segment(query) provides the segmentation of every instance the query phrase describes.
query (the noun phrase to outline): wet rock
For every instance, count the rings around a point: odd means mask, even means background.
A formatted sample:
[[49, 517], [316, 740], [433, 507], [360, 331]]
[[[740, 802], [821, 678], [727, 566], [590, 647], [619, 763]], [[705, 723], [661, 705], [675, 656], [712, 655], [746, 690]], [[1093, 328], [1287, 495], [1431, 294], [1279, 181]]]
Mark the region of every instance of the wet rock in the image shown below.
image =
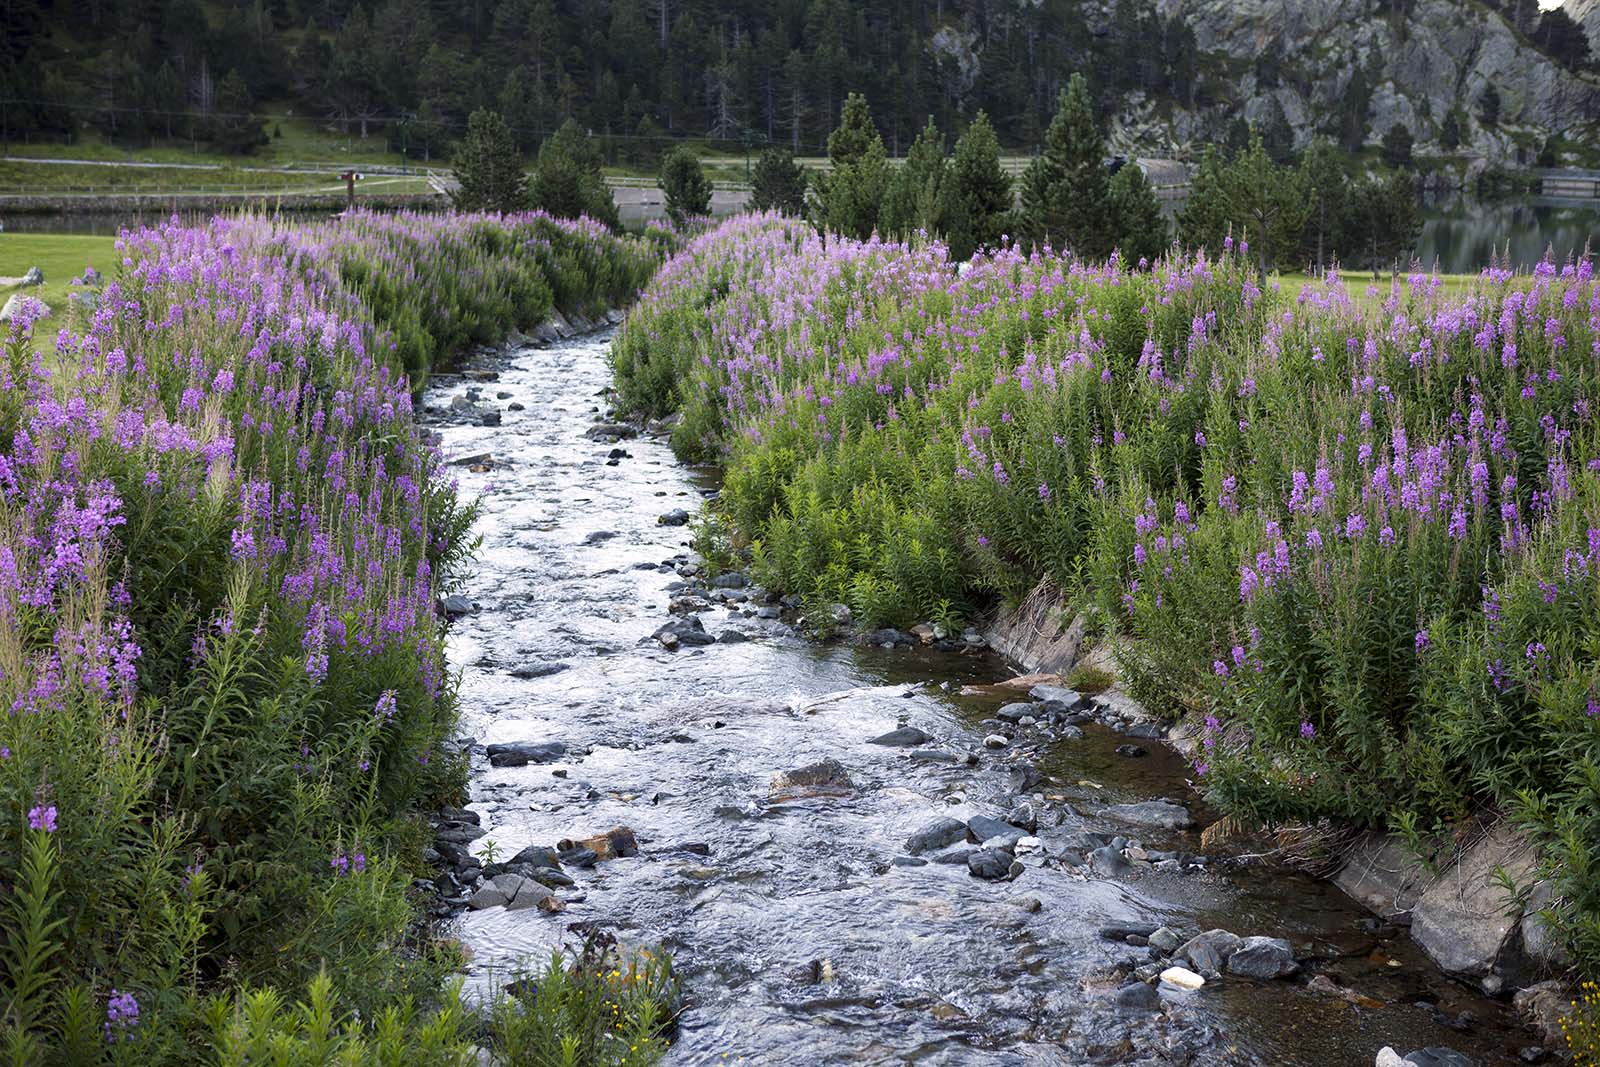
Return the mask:
[[769, 801], [778, 802], [814, 797], [837, 797], [850, 795], [854, 790], [854, 784], [843, 766], [836, 760], [829, 758], [806, 766], [775, 774], [769, 786]]
[[1011, 766], [1007, 771], [1007, 791], [1013, 793], [1027, 793], [1031, 792], [1044, 781], [1043, 775], [1030, 763], [1019, 763]]
[[575, 882], [571, 877], [559, 870], [547, 867], [529, 867], [514, 873], [521, 873], [548, 887], [555, 888], [565, 888], [573, 886]]
[[525, 410], [525, 405], [515, 401], [507, 405], [509, 411], [520, 411]]
[[1573, 1006], [1574, 992], [1560, 981], [1547, 980], [1520, 990], [1513, 996], [1512, 1004], [1520, 1019], [1549, 1045], [1559, 1047], [1564, 1041], [1563, 1021], [1576, 1010]]
[[565, 743], [557, 741], [535, 742], [528, 741], [502, 744], [492, 744], [486, 747], [491, 765], [497, 767], [511, 767], [524, 766], [530, 763], [549, 763], [561, 758], [567, 753], [568, 747]]
[[500, 412], [495, 410], [488, 410], [479, 415], [479, 424], [486, 427], [496, 427], [501, 425], [502, 421], [502, 416]]
[[705, 631], [703, 623], [697, 618], [689, 617], [670, 622], [657, 629], [651, 636], [669, 650], [679, 646], [703, 646], [715, 643], [716, 638]]
[[1140, 758], [1149, 754], [1145, 748], [1131, 744], [1117, 745], [1114, 750], [1115, 754], [1127, 758]]
[[1127, 1012], [1152, 1012], [1160, 1010], [1161, 1004], [1159, 993], [1155, 987], [1142, 982], [1134, 982], [1117, 989], [1114, 999], [1118, 1009]]
[[1059, 728], [1056, 733], [1057, 739], [1068, 740], [1082, 740], [1085, 735], [1080, 727], [1073, 725], [1068, 725]]
[[719, 589], [741, 589], [746, 587], [747, 583], [746, 577], [743, 573], [735, 571], [721, 574], [712, 579], [710, 583], [711, 587]]
[[1188, 960], [1194, 970], [1207, 977], [1219, 976], [1227, 960], [1243, 943], [1243, 939], [1227, 930], [1214, 929], [1197, 935], [1186, 942], [1173, 954], [1177, 957]]
[[934, 864], [957, 865], [966, 865], [970, 854], [975, 850], [962, 846], [953, 847], [933, 854], [927, 858]]
[[1205, 983], [1205, 978], [1189, 969], [1179, 966], [1172, 966], [1161, 971], [1159, 977], [1161, 981], [1180, 989], [1193, 990], [1201, 988]]
[[1159, 928], [1158, 924], [1142, 922], [1108, 924], [1100, 927], [1097, 935], [1107, 940], [1125, 941], [1131, 937], [1147, 938]]
[[1227, 956], [1226, 968], [1229, 973], [1245, 977], [1267, 980], [1287, 976], [1299, 969], [1289, 942], [1285, 939], [1260, 936], [1251, 936], [1244, 939], [1239, 948]]
[[1022, 873], [1023, 867], [1009, 852], [998, 848], [985, 848], [971, 852], [967, 858], [969, 873], [976, 877], [987, 880], [999, 880], [1016, 877]]
[[850, 626], [854, 618], [852, 610], [848, 606], [841, 603], [837, 603], [828, 606], [824, 609], [825, 613], [834, 625], [838, 627]]
[[1163, 953], [1171, 954], [1179, 948], [1183, 940], [1180, 934], [1167, 927], [1161, 926], [1148, 935], [1148, 942], [1151, 947]]
[[691, 516], [685, 509], [674, 509], [658, 517], [657, 524], [665, 526], [684, 526], [689, 523]]
[[[467, 906], [475, 911], [502, 905], [511, 911], [543, 905], [554, 896], [548, 888], [530, 879], [514, 874], [501, 874], [483, 885], [468, 899]], [[559, 907], [546, 906], [546, 910], [559, 910]]]
[[611, 460], [619, 460], [628, 458], [632, 458], [631, 453], [625, 449], [620, 447], [614, 447], [608, 453], [607, 458]]
[[1028, 801], [1019, 801], [1010, 808], [1005, 818], [1006, 822], [1013, 826], [1024, 829], [1031, 833], [1037, 832], [1038, 826], [1038, 820], [1037, 813], [1032, 803]]
[[979, 815], [967, 820], [966, 827], [971, 840], [978, 844], [998, 838], [1012, 843], [1026, 835], [1026, 831], [1002, 820], [988, 816]]
[[1403, 1058], [1402, 1062], [1413, 1067], [1475, 1067], [1475, 1061], [1464, 1054], [1445, 1046], [1431, 1046], [1426, 1048], [1409, 1052]]
[[1103, 810], [1102, 815], [1130, 824], [1168, 830], [1182, 830], [1194, 827], [1194, 821], [1187, 809], [1183, 806], [1164, 801], [1146, 801], [1113, 805]]
[[1136, 723], [1128, 728], [1125, 732], [1127, 736], [1139, 739], [1158, 740], [1165, 736], [1165, 731], [1160, 725], [1148, 723]]
[[524, 680], [535, 679], [556, 674], [568, 669], [570, 664], [559, 662], [520, 665], [510, 671], [512, 677]]
[[1041, 709], [1038, 704], [1022, 702], [1008, 704], [999, 709], [995, 714], [995, 718], [1005, 722], [1016, 723], [1026, 717], [1036, 717]]
[[967, 825], [953, 818], [941, 818], [916, 831], [905, 842], [906, 851], [914, 855], [943, 848], [964, 840], [967, 833]]
[[459, 594], [452, 594], [439, 601], [439, 611], [446, 616], [454, 618], [474, 613], [475, 608], [472, 602], [464, 596]]
[[903, 726], [874, 738], [870, 739], [868, 743], [888, 747], [912, 747], [923, 744], [934, 739], [931, 735], [920, 729], [910, 726]]
[[1522, 886], [1532, 881], [1537, 860], [1530, 840], [1507, 821], [1467, 850], [1453, 870], [1448, 870], [1421, 894], [1412, 912], [1412, 936], [1434, 962], [1449, 973], [1474, 977], [1502, 974], [1518, 966], [1522, 942], [1518, 936], [1521, 906], [1508, 904], [1503, 880]]
[[600, 530], [589, 533], [584, 539], [586, 544], [595, 545], [615, 538], [619, 535], [617, 531], [603, 530]]
[[731, 629], [722, 632], [717, 639], [720, 644], [730, 644], [743, 643], [749, 641], [749, 637], [741, 631]]
[[926, 749], [919, 749], [910, 753], [910, 759], [915, 762], [943, 763], [954, 764], [958, 762], [959, 757], [954, 753], [942, 750]]
[[937, 639], [938, 635], [935, 627], [925, 622], [912, 627], [910, 631], [911, 635], [919, 640], [922, 645], [930, 645]]
[[586, 850], [592, 852], [596, 860], [606, 860], [622, 857], [636, 856], [639, 850], [634, 833], [628, 826], [617, 826], [601, 834], [581, 839], [565, 839], [557, 843], [557, 851], [563, 855], [576, 851]]
[[986, 748], [994, 749], [998, 749], [1007, 747], [1009, 743], [1008, 739], [1002, 735], [998, 734], [989, 734], [983, 738], [983, 743]]
[[1102, 846], [1089, 853], [1088, 860], [1091, 867], [1095, 872], [1104, 875], [1114, 875], [1122, 873], [1130, 869], [1130, 865], [1120, 851], [1109, 846]]
[[448, 465], [473, 468], [490, 466], [493, 462], [492, 454], [486, 452], [451, 460]]
[[637, 431], [635, 427], [621, 423], [614, 423], [602, 422], [590, 427], [585, 433], [586, 437], [596, 440], [606, 438], [614, 440], [627, 439], [637, 436]]
[[1088, 703], [1082, 695], [1076, 691], [1065, 687], [1049, 684], [1034, 686], [1028, 693], [1036, 701], [1058, 705], [1062, 711], [1073, 712], [1084, 710], [1088, 707]]
[[1550, 1055], [1550, 1051], [1541, 1045], [1528, 1045], [1518, 1051], [1518, 1058], [1529, 1064], [1544, 1062]]
[[1037, 913], [1042, 910], [1042, 902], [1038, 897], [1030, 895], [1019, 895], [1009, 899], [1007, 903], [1029, 914]]
[[584, 868], [591, 868], [595, 866], [599, 857], [592, 849], [584, 848], [574, 848], [560, 853], [561, 862], [568, 865]]

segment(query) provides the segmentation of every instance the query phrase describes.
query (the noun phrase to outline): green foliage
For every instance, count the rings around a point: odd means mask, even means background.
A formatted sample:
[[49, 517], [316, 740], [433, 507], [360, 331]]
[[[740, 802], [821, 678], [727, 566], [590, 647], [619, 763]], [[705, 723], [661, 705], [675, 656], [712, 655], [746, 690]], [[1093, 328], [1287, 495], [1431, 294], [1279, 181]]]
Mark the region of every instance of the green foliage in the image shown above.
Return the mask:
[[1500, 121], [1502, 105], [1500, 93], [1492, 82], [1487, 84], [1478, 99], [1479, 116], [1484, 126], [1492, 129], [1497, 127]]
[[1131, 263], [1143, 260], [1154, 261], [1166, 251], [1168, 246], [1168, 225], [1159, 202], [1142, 169], [1136, 162], [1128, 161], [1112, 178], [1109, 191], [1114, 230], [1117, 235], [1117, 246], [1123, 258]]
[[844, 105], [840, 124], [828, 138], [828, 154], [833, 169], [818, 178], [818, 227], [822, 230], [860, 239], [868, 238], [878, 227], [880, 207], [889, 184], [889, 167], [882, 140], [872, 120], [865, 96], [851, 92]]
[[941, 232], [940, 196], [948, 168], [943, 137], [931, 118], [913, 143], [904, 161], [891, 178], [881, 209], [881, 230], [887, 236], [907, 241], [920, 230], [935, 235]]
[[1300, 258], [1323, 270], [1349, 246], [1345, 229], [1349, 208], [1349, 179], [1346, 169], [1346, 156], [1328, 140], [1318, 139], [1304, 153], [1299, 164], [1300, 184], [1307, 198], [1306, 220], [1300, 248]]
[[969, 260], [976, 250], [998, 248], [1013, 207], [1011, 180], [1000, 167], [997, 140], [986, 114], [981, 110], [957, 142], [949, 173], [938, 192], [938, 214], [949, 245], [951, 258], [958, 261]]
[[554, 955], [543, 973], [513, 983], [514, 996], [502, 999], [491, 1013], [491, 1048], [507, 1067], [648, 1067], [661, 1059], [667, 1049], [666, 1033], [679, 1006], [679, 984], [668, 957], [643, 952], [621, 960], [612, 953], [597, 953], [591, 943], [568, 964], [561, 954]]
[[1216, 152], [1208, 148], [1191, 186], [1189, 199], [1178, 220], [1183, 242], [1191, 247], [1216, 249], [1229, 235], [1255, 249], [1258, 268], [1264, 273], [1275, 265], [1292, 263], [1301, 248], [1312, 205], [1308, 202], [1304, 172], [1284, 167], [1271, 159], [1258, 132], [1252, 131], [1246, 151], [1226, 164]]
[[770, 146], [763, 150], [755, 166], [752, 177], [751, 209], [758, 212], [775, 211], [788, 216], [798, 217], [805, 214], [807, 182], [806, 173], [786, 148]]
[[457, 210], [511, 212], [522, 209], [527, 201], [526, 176], [523, 171], [521, 156], [500, 113], [481, 108], [471, 114], [466, 133], [453, 155], [453, 173], [459, 187], [452, 193], [452, 201]]
[[1082, 258], [1097, 259], [1110, 254], [1115, 238], [1109, 200], [1109, 180], [1105, 163], [1105, 143], [1097, 125], [1086, 79], [1076, 72], [1058, 98], [1057, 111], [1047, 131], [1043, 154], [1025, 174], [1020, 225], [1027, 242], [1071, 250]]
[[1384, 267], [1404, 267], [1421, 231], [1422, 226], [1415, 180], [1409, 173], [1401, 173], [1367, 178], [1350, 190], [1343, 231], [1349, 245], [1346, 262], [1364, 263], [1375, 272]]
[[529, 188], [529, 202], [532, 207], [560, 218], [590, 217], [614, 230], [621, 228], [616, 206], [603, 179], [598, 150], [591, 137], [582, 130], [575, 121], [568, 119], [540, 146], [533, 178]]
[[1396, 122], [1385, 132], [1382, 142], [1382, 156], [1385, 164], [1392, 169], [1409, 169], [1413, 164], [1413, 155], [1414, 137], [1404, 122]]
[[698, 154], [685, 146], [680, 146], [665, 155], [662, 161], [660, 179], [664, 193], [667, 213], [675, 225], [682, 226], [688, 218], [706, 216], [710, 213], [712, 186], [701, 166]]

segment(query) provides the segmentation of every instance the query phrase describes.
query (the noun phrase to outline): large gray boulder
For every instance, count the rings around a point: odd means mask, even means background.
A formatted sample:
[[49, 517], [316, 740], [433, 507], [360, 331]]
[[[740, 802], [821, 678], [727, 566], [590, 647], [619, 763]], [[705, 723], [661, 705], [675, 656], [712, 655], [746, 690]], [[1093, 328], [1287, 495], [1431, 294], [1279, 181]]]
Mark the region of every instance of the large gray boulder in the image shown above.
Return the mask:
[[1534, 880], [1536, 861], [1532, 844], [1509, 823], [1501, 822], [1465, 852], [1455, 865], [1447, 866], [1417, 901], [1412, 913], [1412, 937], [1442, 969], [1456, 975], [1481, 978], [1494, 973], [1516, 972], [1520, 965], [1520, 936], [1516, 937], [1523, 910], [1508, 894], [1503, 879], [1524, 887]]

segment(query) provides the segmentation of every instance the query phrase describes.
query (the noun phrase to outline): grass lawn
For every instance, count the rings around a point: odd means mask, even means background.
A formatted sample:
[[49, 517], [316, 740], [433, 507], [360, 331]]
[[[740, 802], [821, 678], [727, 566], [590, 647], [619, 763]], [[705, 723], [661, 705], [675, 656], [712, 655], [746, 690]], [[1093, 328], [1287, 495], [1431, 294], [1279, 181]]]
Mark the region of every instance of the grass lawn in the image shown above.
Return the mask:
[[0, 285], [0, 306], [13, 292], [22, 291], [42, 299], [57, 313], [65, 309], [71, 288], [67, 283], [91, 265], [109, 278], [119, 262], [112, 236], [59, 235], [55, 234], [0, 234], [0, 277], [13, 278], [21, 276], [29, 267], [38, 266], [44, 275], [45, 285], [21, 291], [10, 285]]
[[[1371, 271], [1341, 270], [1339, 274], [1353, 302], [1379, 306], [1389, 293], [1390, 275], [1381, 271], [1376, 281]], [[1284, 296], [1292, 301], [1296, 298], [1307, 285], [1320, 284], [1320, 280], [1304, 273], [1282, 273], [1272, 275], [1271, 281], [1278, 283]], [[1459, 299], [1468, 295], [1479, 280], [1478, 274], [1442, 274], [1443, 286], [1442, 293], [1446, 298]]]

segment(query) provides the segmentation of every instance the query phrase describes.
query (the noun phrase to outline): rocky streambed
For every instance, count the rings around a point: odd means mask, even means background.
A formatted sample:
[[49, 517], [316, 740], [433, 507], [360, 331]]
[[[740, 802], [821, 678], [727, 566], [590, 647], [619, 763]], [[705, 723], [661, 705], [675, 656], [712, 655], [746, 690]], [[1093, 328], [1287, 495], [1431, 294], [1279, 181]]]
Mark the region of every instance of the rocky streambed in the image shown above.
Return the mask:
[[710, 473], [680, 466], [662, 441], [606, 421], [606, 335], [485, 355], [462, 375], [437, 378], [425, 402], [466, 493], [484, 493], [476, 573], [447, 607], [474, 772], [468, 809], [447, 814], [436, 846], [441, 897], [472, 957], [469, 987], [483, 992], [593, 931], [673, 952], [687, 996], [670, 1062], [790, 1064], [1373, 1064], [1386, 1045], [1418, 1064], [1531, 1063], [1543, 1055], [1503, 1008], [1435, 971], [1399, 927], [1378, 922], [1325, 882], [1206, 851], [1200, 829], [1211, 820], [1185, 782], [1185, 762], [1130, 721], [1117, 693], [1091, 699], [1047, 678], [1023, 679], [974, 634], [886, 633], [819, 646], [794, 630], [792, 606], [732, 575], [706, 581], [689, 549], [686, 522], [715, 484]]

